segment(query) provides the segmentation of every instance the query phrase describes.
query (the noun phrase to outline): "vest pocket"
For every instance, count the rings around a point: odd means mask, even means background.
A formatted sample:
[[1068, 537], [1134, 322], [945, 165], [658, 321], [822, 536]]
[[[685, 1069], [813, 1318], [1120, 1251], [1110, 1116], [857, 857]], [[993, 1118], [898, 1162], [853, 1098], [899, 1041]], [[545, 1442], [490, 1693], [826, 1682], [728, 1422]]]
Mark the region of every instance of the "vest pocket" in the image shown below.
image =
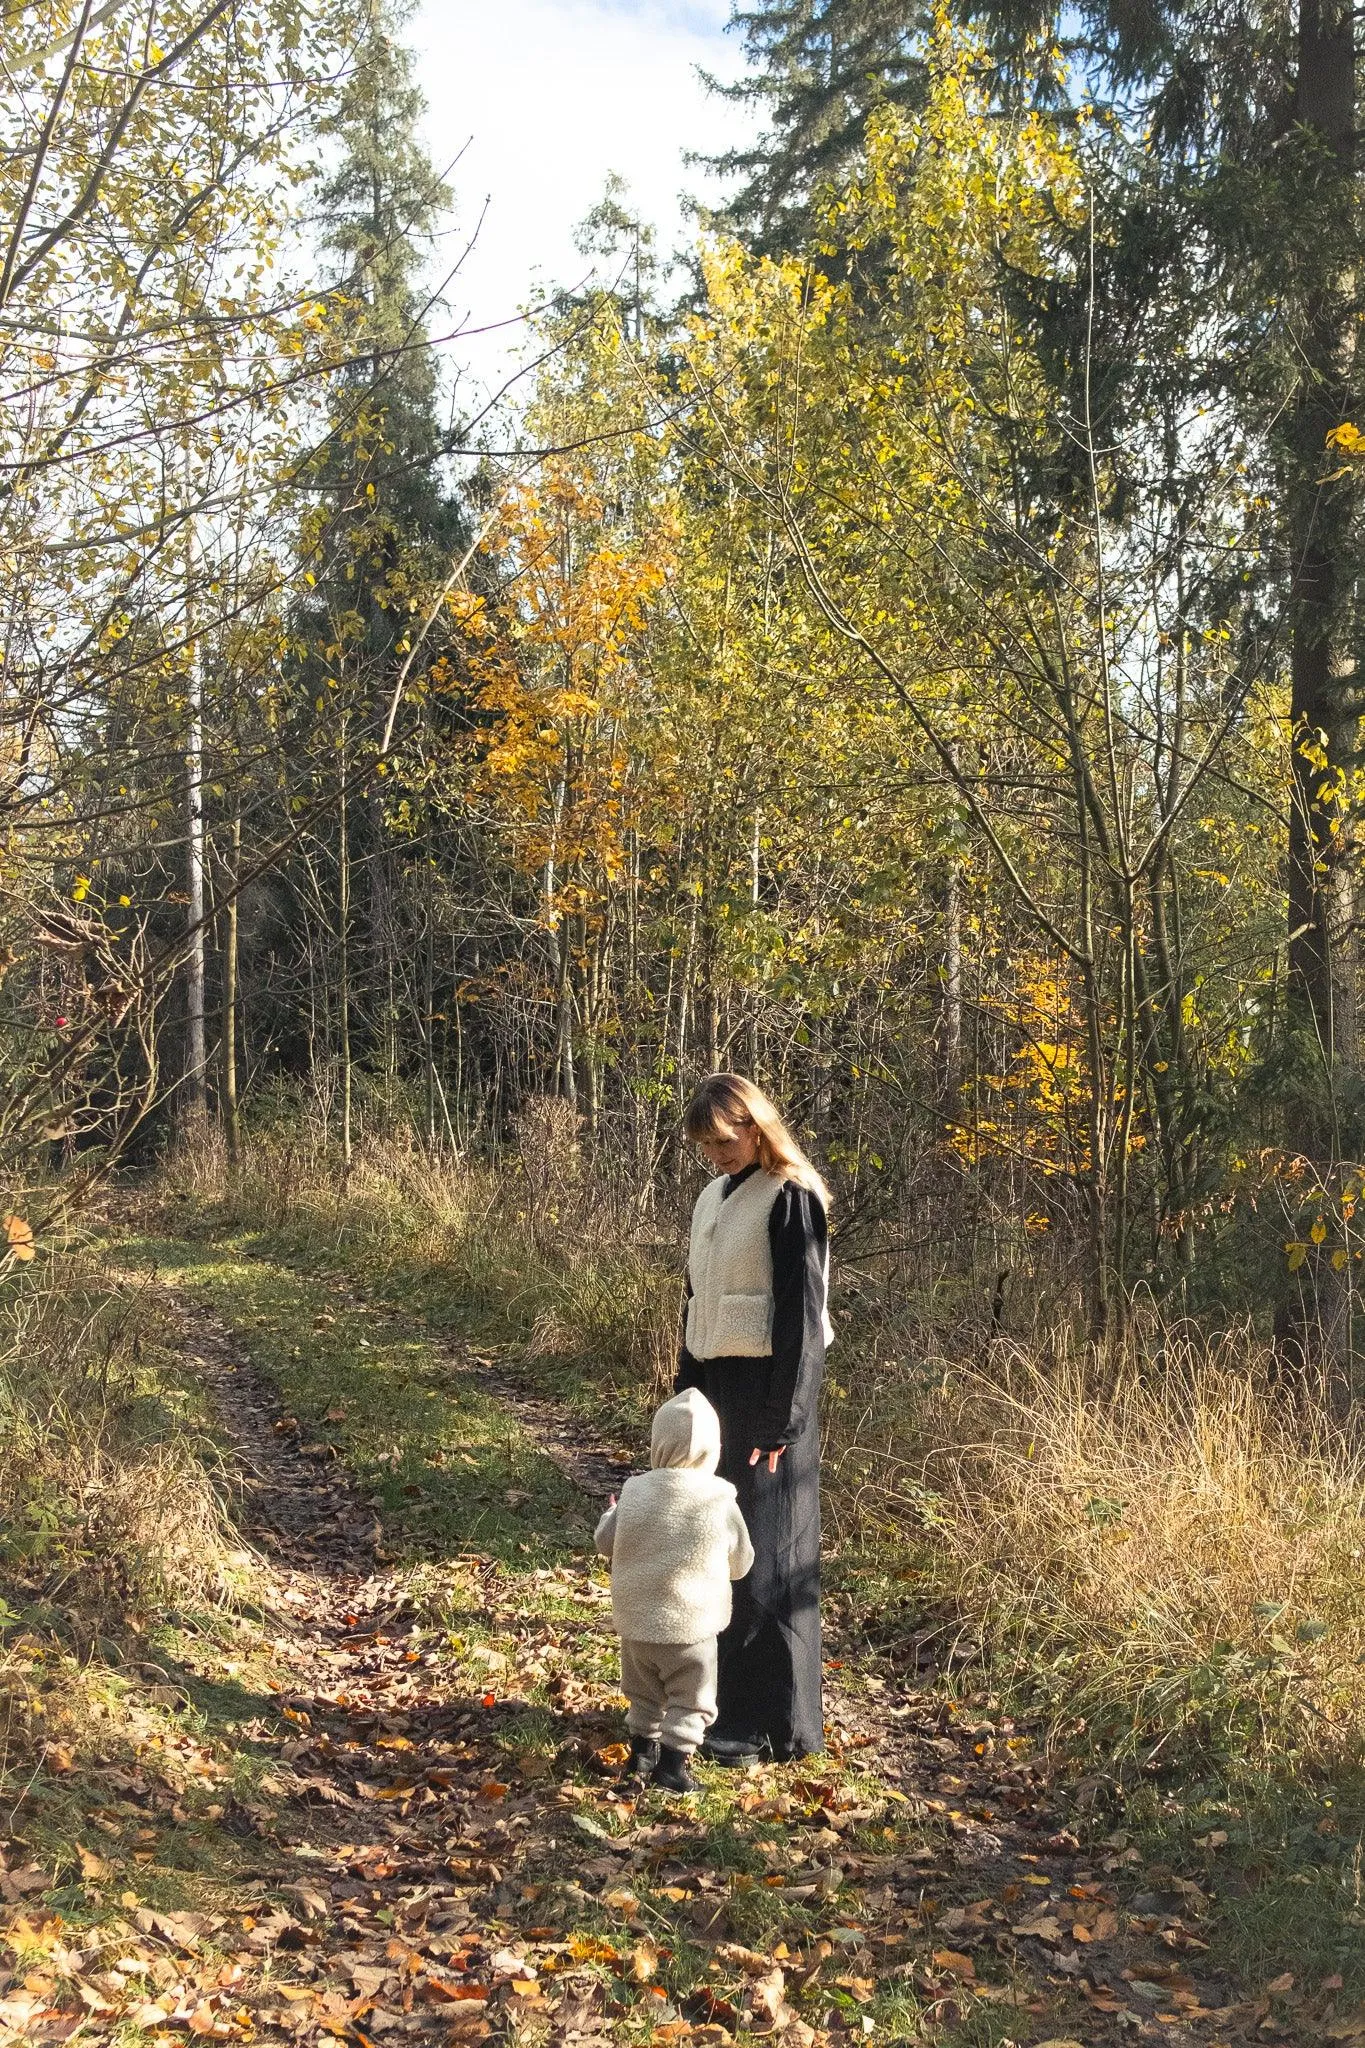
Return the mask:
[[747, 1294], [730, 1293], [721, 1295], [719, 1307], [719, 1328], [715, 1334], [714, 1355], [764, 1356], [770, 1354], [773, 1306], [771, 1293]]

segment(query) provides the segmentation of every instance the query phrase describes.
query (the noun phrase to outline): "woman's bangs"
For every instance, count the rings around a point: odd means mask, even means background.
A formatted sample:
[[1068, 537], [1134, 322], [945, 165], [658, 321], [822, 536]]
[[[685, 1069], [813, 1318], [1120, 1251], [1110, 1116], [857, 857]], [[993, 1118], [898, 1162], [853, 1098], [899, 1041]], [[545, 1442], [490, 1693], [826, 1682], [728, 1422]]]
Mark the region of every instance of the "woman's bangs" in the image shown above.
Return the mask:
[[689, 1106], [684, 1126], [686, 1136], [693, 1142], [707, 1141], [726, 1142], [734, 1136], [737, 1127], [733, 1119], [727, 1116], [717, 1103], [703, 1102]]

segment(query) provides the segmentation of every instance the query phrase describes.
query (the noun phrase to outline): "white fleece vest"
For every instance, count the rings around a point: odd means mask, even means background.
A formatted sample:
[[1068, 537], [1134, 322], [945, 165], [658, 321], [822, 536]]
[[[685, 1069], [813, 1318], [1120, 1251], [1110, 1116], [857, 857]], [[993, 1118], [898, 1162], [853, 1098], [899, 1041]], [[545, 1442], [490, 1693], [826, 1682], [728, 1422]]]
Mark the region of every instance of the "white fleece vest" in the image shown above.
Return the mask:
[[[688, 1272], [692, 1292], [687, 1309], [685, 1339], [687, 1351], [696, 1359], [772, 1356], [773, 1276], [769, 1226], [771, 1211], [784, 1183], [759, 1169], [725, 1198], [725, 1177], [719, 1175], [707, 1184], [695, 1204], [691, 1229]], [[823, 1317], [826, 1344], [834, 1337], [826, 1305]]]
[[733, 1485], [703, 1470], [655, 1469], [626, 1480], [618, 1504], [604, 1515], [596, 1530], [596, 1547], [611, 1560], [612, 1618], [618, 1635], [638, 1641], [683, 1644], [714, 1636], [728, 1625], [732, 1611], [731, 1581], [747, 1574], [755, 1558]]

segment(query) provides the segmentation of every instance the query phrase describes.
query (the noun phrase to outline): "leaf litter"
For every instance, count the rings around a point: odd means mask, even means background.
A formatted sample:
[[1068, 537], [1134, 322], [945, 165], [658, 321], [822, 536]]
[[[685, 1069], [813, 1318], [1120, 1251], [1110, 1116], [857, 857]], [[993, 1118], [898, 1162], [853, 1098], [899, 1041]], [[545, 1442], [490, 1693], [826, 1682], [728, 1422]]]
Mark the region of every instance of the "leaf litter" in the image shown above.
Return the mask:
[[[27, 1854], [20, 1806], [0, 1866], [8, 1919], [0, 1952], [0, 2039], [331, 2043], [504, 2042], [584, 2048], [617, 2040], [721, 2048], [738, 2036], [778, 2036], [791, 2048], [958, 2035], [1060, 2048], [1122, 2040], [1188, 2044], [1302, 2038], [1365, 2042], [1365, 2019], [1280, 1979], [1243, 2001], [1200, 1972], [1203, 1895], [1188, 1884], [1157, 1914], [1125, 1910], [1126, 1848], [1121, 1836], [1083, 1848], [1020, 1732], [840, 1656], [832, 1659], [829, 1756], [797, 1766], [710, 1774], [699, 1800], [624, 1796], [613, 1780], [625, 1755], [602, 1588], [587, 1563], [517, 1569], [477, 1551], [414, 1574], [380, 1563], [382, 1531], [336, 1461], [320, 1464], [228, 1328], [195, 1310], [186, 1328], [243, 1469], [247, 1532], [260, 1551], [270, 1704], [250, 1732], [269, 1765], [247, 1798], [226, 1794], [232, 1759], [184, 1737], [216, 1802], [202, 1811], [206, 1830], [228, 1828], [252, 1875], [209, 1911], [168, 1911], [142, 1898], [149, 1868], [115, 1815], [65, 1876]], [[106, 1766], [104, 1797], [139, 1792], [139, 1773]], [[83, 1890], [80, 1908], [44, 1906], [54, 1876]], [[593, 1479], [618, 1461], [601, 1451], [571, 1467]], [[74, 1759], [55, 1744], [43, 1769], [69, 1779]], [[518, 1386], [500, 1370], [497, 1394], [515, 1416]]]

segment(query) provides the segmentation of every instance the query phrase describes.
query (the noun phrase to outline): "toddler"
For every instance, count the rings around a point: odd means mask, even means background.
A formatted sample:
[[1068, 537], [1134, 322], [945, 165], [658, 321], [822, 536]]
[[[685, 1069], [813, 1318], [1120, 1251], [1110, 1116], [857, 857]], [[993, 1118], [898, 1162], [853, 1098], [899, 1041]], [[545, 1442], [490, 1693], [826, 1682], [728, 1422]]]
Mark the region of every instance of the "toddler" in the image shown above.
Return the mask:
[[629, 1479], [596, 1528], [596, 1547], [611, 1562], [612, 1614], [621, 1640], [621, 1685], [629, 1700], [630, 1758], [622, 1775], [678, 1793], [697, 1789], [687, 1764], [716, 1715], [717, 1636], [731, 1617], [731, 1581], [745, 1577], [755, 1558], [733, 1485], [715, 1476], [721, 1446], [719, 1418], [706, 1397], [691, 1387], [664, 1403], [654, 1415], [651, 1436], [651, 1471]]

